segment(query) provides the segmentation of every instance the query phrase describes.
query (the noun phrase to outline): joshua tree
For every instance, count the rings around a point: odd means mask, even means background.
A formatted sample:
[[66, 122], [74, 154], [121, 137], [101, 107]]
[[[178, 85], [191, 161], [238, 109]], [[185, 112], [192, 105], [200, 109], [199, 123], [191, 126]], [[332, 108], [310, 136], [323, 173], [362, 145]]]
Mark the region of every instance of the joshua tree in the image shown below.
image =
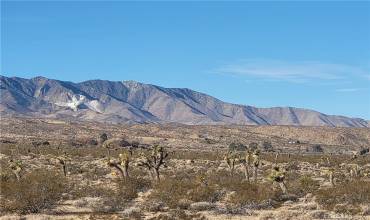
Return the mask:
[[226, 162], [230, 170], [231, 175], [235, 174], [234, 173], [235, 167], [237, 163], [239, 160], [238, 154], [232, 151], [229, 151], [225, 154], [224, 159]]
[[107, 139], [108, 141], [108, 135], [106, 133], [102, 133], [99, 137], [99, 144], [102, 145]]
[[123, 178], [125, 178], [125, 179], [129, 177], [129, 173], [128, 172], [130, 160], [130, 155], [128, 152], [124, 152], [124, 153], [119, 154], [119, 159], [120, 161], [118, 162], [114, 160], [109, 159], [108, 164], [108, 166], [112, 167], [118, 170]]
[[331, 167], [328, 169], [329, 181], [332, 186], [334, 186], [334, 175], [335, 169], [332, 167]]
[[101, 146], [105, 148], [106, 148], [107, 152], [107, 157], [110, 158], [110, 150], [114, 147], [116, 139], [115, 138], [111, 138], [113, 139], [105, 140], [104, 143], [103, 141]]
[[335, 168], [333, 167], [320, 167], [320, 169], [321, 173], [325, 175], [328, 179], [330, 184], [333, 186], [335, 185], [334, 176], [335, 172]]
[[360, 176], [360, 171], [361, 169], [359, 165], [357, 164], [348, 164], [348, 166], [350, 173], [350, 178], [352, 181], [355, 177], [356, 178]]
[[248, 150], [246, 153], [246, 154], [244, 159], [240, 159], [240, 161], [242, 164], [244, 168], [245, 177], [248, 182], [250, 181], [250, 174], [249, 170], [252, 164], [252, 159], [253, 161], [252, 155], [252, 151]]
[[[150, 155], [146, 155], [143, 153], [141, 153], [137, 163], [138, 166], [141, 166], [147, 168], [149, 172], [150, 176], [158, 181], [160, 181], [160, 175], [159, 171], [162, 166], [166, 167], [165, 159], [168, 157], [168, 154], [163, 147], [156, 145], [152, 148], [152, 152]], [[153, 173], [154, 171], [154, 175], [153, 177]]]
[[274, 163], [276, 164], [279, 156], [279, 152], [276, 152], [275, 155]]
[[66, 152], [64, 152], [62, 156], [57, 157], [57, 159], [60, 165], [62, 165], [63, 172], [64, 176], [67, 176], [67, 162], [69, 159]]
[[258, 147], [258, 143], [254, 142], [251, 142], [249, 145], [249, 149], [253, 151], [257, 149]]
[[257, 182], [258, 168], [260, 165], [260, 151], [257, 149], [256, 149], [253, 154], [252, 156], [253, 160], [254, 172], [254, 182]]
[[263, 150], [269, 152], [273, 152], [274, 150], [272, 145], [271, 142], [267, 141], [264, 141], [262, 144], [262, 146]]
[[19, 182], [20, 178], [20, 174], [22, 170], [22, 162], [23, 161], [19, 160], [14, 161], [12, 158], [9, 162], [10, 163], [9, 167], [10, 167], [13, 173], [16, 177], [16, 178]]
[[285, 179], [285, 175], [286, 171], [284, 169], [284, 171], [278, 166], [274, 166], [272, 169], [272, 171], [269, 177], [270, 180], [279, 184], [279, 186], [285, 195], [287, 193], [287, 189], [286, 185], [284, 181]]

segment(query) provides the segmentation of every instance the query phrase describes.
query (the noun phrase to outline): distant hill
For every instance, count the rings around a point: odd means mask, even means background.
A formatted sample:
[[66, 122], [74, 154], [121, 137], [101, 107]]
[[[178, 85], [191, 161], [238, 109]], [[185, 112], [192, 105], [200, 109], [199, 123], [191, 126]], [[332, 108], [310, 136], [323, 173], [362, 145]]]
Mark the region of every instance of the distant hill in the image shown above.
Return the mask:
[[188, 89], [172, 88], [165, 88], [158, 86], [131, 81], [116, 82], [103, 80], [91, 80], [79, 83], [68, 82], [39, 77], [28, 79], [0, 76], [0, 87], [1, 91], [0, 108], [0, 116], [23, 116], [86, 120], [114, 123], [166, 123], [171, 122], [187, 124], [228, 124], [251, 125], [286, 125], [309, 126], [354, 127], [369, 127], [369, 122], [362, 119], [339, 116], [327, 115], [316, 111], [290, 107], [256, 108], [257, 107], [226, 103], [211, 96]]

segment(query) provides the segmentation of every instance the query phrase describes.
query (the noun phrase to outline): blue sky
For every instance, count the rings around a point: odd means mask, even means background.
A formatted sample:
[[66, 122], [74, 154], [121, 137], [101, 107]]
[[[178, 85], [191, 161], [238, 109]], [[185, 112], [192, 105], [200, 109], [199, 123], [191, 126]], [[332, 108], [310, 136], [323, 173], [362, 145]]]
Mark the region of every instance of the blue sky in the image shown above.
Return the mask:
[[134, 80], [169, 87], [184, 87], [206, 93], [228, 102], [251, 105], [259, 107], [290, 106], [314, 109], [326, 113], [370, 119], [370, 2], [207, 2], [133, 2], [63, 1], [59, 2], [1, 1], [1, 75], [29, 78], [40, 75], [51, 78], [77, 82], [97, 78], [117, 81], [124, 80]]

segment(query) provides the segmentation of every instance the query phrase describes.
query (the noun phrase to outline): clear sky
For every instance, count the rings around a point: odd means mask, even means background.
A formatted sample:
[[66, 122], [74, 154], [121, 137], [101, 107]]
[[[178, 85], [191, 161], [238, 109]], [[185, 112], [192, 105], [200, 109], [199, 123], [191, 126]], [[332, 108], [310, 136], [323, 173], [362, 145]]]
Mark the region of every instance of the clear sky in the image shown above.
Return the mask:
[[184, 87], [206, 93], [228, 102], [251, 105], [259, 107], [290, 106], [314, 109], [327, 114], [336, 114], [370, 119], [370, 2], [314, 2], [158, 2], [82, 1], [78, 2], [68, 1], [61, 2], [1, 1], [1, 75], [29, 78], [40, 75], [51, 78], [78, 82], [90, 79], [123, 80], [133, 80], [168, 87]]

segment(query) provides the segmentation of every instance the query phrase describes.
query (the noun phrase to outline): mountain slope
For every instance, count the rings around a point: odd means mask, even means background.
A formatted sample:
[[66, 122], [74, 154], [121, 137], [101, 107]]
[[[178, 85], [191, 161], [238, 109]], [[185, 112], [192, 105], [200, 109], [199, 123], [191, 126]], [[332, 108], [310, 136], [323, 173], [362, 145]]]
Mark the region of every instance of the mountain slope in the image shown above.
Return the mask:
[[100, 80], [92, 80], [79, 83], [66, 82], [39, 77], [28, 79], [0, 76], [0, 86], [1, 90], [0, 109], [1, 115], [25, 115], [39, 117], [71, 118], [76, 119], [118, 123], [159, 123], [174, 122], [188, 124], [230, 124], [253, 125], [285, 125], [363, 127], [369, 127], [368, 121], [361, 119], [327, 115], [315, 111], [288, 107], [262, 108], [226, 103], [208, 95], [187, 89], [167, 88], [130, 81], [115, 82]]

